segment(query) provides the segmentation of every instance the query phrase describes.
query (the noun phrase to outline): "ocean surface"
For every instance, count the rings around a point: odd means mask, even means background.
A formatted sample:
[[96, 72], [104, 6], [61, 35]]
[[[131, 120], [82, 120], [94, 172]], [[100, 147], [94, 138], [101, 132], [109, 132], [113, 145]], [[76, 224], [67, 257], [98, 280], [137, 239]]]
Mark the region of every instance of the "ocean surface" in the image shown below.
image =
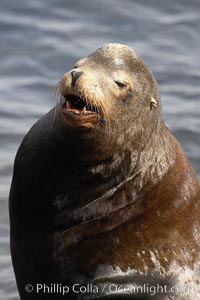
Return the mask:
[[24, 136], [35, 121], [48, 111], [55, 103], [54, 95], [57, 82], [66, 71], [71, 68], [76, 60], [87, 55], [106, 42], [117, 42], [126, 44], [133, 48], [145, 61], [155, 76], [159, 84], [163, 105], [164, 118], [168, 126], [179, 140], [196, 171], [200, 176], [200, 30], [200, 0], [175, 0], [171, 1], [149, 0], [57, 0], [0, 0], [0, 300], [19, 299], [16, 287], [11, 261], [9, 247], [9, 232], [8, 197], [15, 154]]

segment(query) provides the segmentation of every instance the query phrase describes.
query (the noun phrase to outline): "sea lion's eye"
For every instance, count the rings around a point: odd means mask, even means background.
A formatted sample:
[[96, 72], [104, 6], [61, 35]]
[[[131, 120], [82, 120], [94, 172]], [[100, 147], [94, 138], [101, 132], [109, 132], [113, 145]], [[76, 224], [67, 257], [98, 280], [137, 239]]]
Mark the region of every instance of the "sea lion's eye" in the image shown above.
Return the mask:
[[120, 89], [123, 89], [127, 86], [125, 84], [117, 81], [114, 82], [119, 86]]
[[76, 64], [73, 68], [73, 69], [77, 69], [78, 67]]

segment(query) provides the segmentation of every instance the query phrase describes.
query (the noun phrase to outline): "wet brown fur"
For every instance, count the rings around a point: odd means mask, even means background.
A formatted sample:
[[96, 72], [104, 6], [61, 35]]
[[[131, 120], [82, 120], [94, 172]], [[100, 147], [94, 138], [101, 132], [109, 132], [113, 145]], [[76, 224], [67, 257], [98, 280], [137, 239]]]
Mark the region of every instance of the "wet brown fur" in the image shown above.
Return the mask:
[[[147, 277], [155, 271], [155, 263], [152, 259], [152, 252], [159, 264], [161, 273], [171, 272], [170, 267], [173, 262], [192, 269], [199, 260], [200, 242], [198, 235], [200, 228], [200, 187], [198, 179], [179, 144], [164, 124], [159, 92], [156, 81], [142, 60], [127, 46], [116, 44], [106, 44], [87, 57], [79, 61], [74, 70], [84, 72], [77, 80], [76, 85], [72, 87], [71, 70], [65, 74], [59, 84], [60, 94], [64, 97], [71, 93], [83, 97], [90, 103], [102, 108], [105, 120], [104, 126], [92, 126], [84, 128], [72, 128], [62, 113], [60, 104], [37, 122], [25, 138], [17, 154], [10, 197], [11, 235], [11, 250], [18, 285], [22, 299], [26, 299], [27, 295], [24, 291], [24, 284], [41, 281], [46, 282], [61, 282], [68, 283], [82, 276], [87, 279], [95, 280], [98, 267], [107, 265], [126, 271], [130, 269], [136, 270], [140, 276]], [[114, 81], [125, 81], [126, 89], [120, 89]], [[36, 295], [32, 299], [44, 299]], [[72, 294], [70, 299], [77, 299]], [[169, 276], [178, 276], [174, 273]]]

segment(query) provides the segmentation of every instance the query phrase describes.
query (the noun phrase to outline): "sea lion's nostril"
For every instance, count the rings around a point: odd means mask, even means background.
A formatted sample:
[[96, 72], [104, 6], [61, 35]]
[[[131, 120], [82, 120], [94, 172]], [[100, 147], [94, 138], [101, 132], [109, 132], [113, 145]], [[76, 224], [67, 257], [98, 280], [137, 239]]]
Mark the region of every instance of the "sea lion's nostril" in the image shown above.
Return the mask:
[[83, 74], [83, 72], [79, 72], [73, 71], [71, 72], [72, 80], [72, 85], [74, 88], [77, 79]]

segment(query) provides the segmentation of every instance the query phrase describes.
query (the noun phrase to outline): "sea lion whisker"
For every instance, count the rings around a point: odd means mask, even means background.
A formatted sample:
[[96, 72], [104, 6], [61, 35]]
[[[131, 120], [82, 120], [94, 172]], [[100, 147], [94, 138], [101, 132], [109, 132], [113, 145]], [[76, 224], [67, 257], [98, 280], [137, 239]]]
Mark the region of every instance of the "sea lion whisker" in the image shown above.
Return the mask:
[[93, 96], [94, 101], [93, 99], [94, 103], [94, 105], [93, 106], [96, 113], [100, 116], [100, 113], [99, 104], [95, 98]]
[[110, 117], [107, 106], [108, 106], [108, 102], [105, 106], [105, 103], [102, 102], [101, 101], [100, 106], [103, 112], [103, 118], [105, 119], [106, 123], [106, 129], [108, 136], [110, 133], [110, 127], [111, 129], [110, 124]]
[[59, 104], [59, 102], [61, 99], [62, 96], [63, 98], [61, 91], [60, 84], [61, 86], [61, 79], [57, 84], [56, 88], [54, 92], [54, 99], [56, 100], [56, 104]]
[[57, 108], [58, 104], [61, 104], [61, 99], [63, 99], [63, 97], [61, 93], [60, 88], [61, 81], [60, 79], [56, 85], [55, 92], [54, 90], [54, 95], [55, 107], [53, 117], [53, 123], [54, 125], [56, 114], [57, 114], [58, 106]]
[[86, 105], [85, 104], [86, 110], [89, 110], [89, 101], [87, 97], [85, 97]]
[[95, 111], [97, 115], [101, 115], [99, 113], [99, 108], [96, 104], [95, 102], [93, 106], [94, 107], [94, 111]]

